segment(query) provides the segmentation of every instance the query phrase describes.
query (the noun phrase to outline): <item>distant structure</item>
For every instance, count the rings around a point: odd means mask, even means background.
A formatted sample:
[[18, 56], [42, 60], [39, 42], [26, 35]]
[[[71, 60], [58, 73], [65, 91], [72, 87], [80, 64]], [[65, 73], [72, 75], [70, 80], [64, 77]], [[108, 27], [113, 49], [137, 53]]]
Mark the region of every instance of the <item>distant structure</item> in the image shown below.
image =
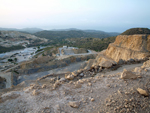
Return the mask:
[[69, 48], [67, 46], [63, 46], [64, 50], [65, 49]]

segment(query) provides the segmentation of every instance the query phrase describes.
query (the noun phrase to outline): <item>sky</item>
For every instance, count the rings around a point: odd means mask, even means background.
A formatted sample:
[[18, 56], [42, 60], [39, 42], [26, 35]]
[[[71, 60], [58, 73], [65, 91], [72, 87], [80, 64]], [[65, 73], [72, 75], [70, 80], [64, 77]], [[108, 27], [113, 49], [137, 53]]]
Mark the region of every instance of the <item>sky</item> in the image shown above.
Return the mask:
[[150, 6], [150, 0], [0, 0], [0, 27], [7, 28], [19, 28], [17, 29], [26, 28], [31, 28], [33, 27], [40, 28], [48, 30], [55, 29], [66, 29], [71, 28], [84, 29], [91, 29], [100, 30], [108, 32], [122, 32], [130, 28], [139, 27], [150, 28], [150, 9], [149, 4]]

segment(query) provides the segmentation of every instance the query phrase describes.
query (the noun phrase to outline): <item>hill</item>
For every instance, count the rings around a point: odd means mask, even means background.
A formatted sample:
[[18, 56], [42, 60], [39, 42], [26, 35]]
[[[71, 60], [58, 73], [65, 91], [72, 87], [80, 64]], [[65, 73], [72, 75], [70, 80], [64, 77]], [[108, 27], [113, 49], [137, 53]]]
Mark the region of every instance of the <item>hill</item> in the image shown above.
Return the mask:
[[18, 31], [26, 33], [32, 33], [30, 34], [35, 33], [43, 30], [39, 28], [25, 28], [21, 29], [11, 28], [0, 28], [1, 31]]
[[80, 37], [87, 38], [104, 38], [116, 35], [119, 35], [119, 33], [109, 33], [101, 31], [91, 30], [72, 30], [56, 31], [45, 31], [47, 30], [43, 31], [37, 32], [33, 35], [37, 35], [36, 36], [45, 38], [53, 40], [51, 39], [59, 39], [74, 38], [82, 38]]
[[76, 47], [89, 49], [97, 51], [101, 51], [107, 48], [109, 44], [114, 42], [116, 37], [110, 37], [101, 39], [97, 38], [71, 38], [65, 39], [65, 40], [64, 44], [70, 46]]
[[150, 29], [146, 28], [132, 28], [130, 29], [129, 29], [122, 33], [121, 35], [128, 35], [141, 34], [150, 34]]
[[21, 49], [25, 47], [26, 46], [37, 46], [47, 42], [47, 39], [42, 38], [26, 33], [24, 33], [16, 31], [0, 31], [0, 53], [5, 52], [7, 52], [13, 50]]

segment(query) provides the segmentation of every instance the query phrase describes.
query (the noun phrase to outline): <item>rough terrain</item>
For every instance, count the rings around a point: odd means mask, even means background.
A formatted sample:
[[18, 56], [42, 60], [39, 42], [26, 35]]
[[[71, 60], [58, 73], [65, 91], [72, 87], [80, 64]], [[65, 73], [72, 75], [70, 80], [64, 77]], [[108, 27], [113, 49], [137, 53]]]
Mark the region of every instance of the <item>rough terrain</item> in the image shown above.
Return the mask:
[[[60, 79], [53, 82], [53, 79], [50, 77], [36, 81], [32, 81], [31, 85], [25, 88], [23, 83], [17, 86], [11, 92], [11, 89], [3, 90], [3, 95], [1, 92], [0, 108], [0, 112], [8, 112], [17, 113], [21, 112], [38, 113], [44, 112], [45, 113], [49, 112], [56, 113], [70, 113], [70, 111], [74, 113], [81, 113], [79, 112], [88, 113], [102, 113], [106, 112], [115, 113], [122, 112], [122, 113], [126, 112], [131, 113], [131, 112], [136, 113], [149, 113], [150, 109], [150, 99], [149, 95], [150, 89], [149, 90], [150, 84], [150, 67], [145, 64], [141, 67], [137, 67], [131, 70], [126, 69], [137, 77], [133, 79], [129, 78], [125, 79], [122, 79], [121, 76], [124, 72], [120, 72], [120, 69], [113, 74], [104, 74], [107, 72], [98, 73], [93, 77], [86, 77], [78, 80], [74, 79], [75, 80]], [[140, 88], [148, 94], [144, 97], [143, 94], [138, 92], [139, 88]]]
[[[96, 58], [97, 59], [90, 59], [84, 67], [84, 69], [80, 69], [74, 71], [70, 68], [73, 72], [54, 74], [50, 74], [50, 73], [35, 80], [30, 79], [10, 88], [0, 90], [0, 112], [5, 113], [9, 112], [14, 113], [26, 112], [31, 113], [150, 113], [150, 69], [149, 46], [149, 35], [125, 35], [119, 35], [113, 44], [110, 44], [107, 50], [100, 52]], [[37, 64], [46, 61], [45, 60], [36, 60], [35, 63]], [[22, 69], [25, 66], [30, 66], [31, 64], [27, 65], [22, 65]]]

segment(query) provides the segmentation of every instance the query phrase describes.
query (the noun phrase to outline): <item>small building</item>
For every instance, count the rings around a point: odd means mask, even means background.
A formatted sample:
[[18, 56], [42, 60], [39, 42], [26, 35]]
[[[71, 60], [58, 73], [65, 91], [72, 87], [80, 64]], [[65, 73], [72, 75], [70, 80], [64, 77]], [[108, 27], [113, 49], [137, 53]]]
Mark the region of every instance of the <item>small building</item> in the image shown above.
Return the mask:
[[67, 46], [63, 46], [64, 50], [65, 49], [69, 48]]

